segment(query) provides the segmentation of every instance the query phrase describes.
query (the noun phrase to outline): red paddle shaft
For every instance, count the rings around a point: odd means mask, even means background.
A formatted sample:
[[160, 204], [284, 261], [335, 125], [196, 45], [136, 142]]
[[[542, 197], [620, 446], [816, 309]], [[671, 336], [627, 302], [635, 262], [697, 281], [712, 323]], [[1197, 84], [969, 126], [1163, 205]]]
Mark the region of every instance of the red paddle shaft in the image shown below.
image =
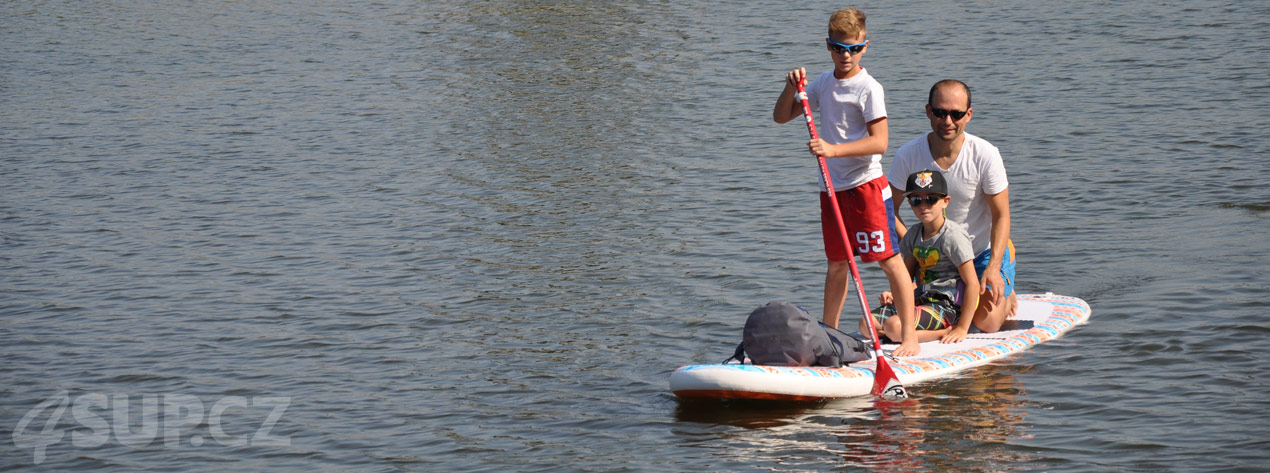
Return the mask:
[[[825, 158], [825, 156], [817, 156], [822, 175], [846, 251], [851, 275], [854, 281], [863, 315], [868, 325], [876, 356], [877, 363], [873, 388], [873, 395], [902, 398], [907, 397], [906, 392], [883, 355], [874, 319], [871, 314], [854, 259], [854, 254], [841, 213]], [[819, 139], [813, 117], [804, 87], [805, 78], [797, 83], [798, 94], [811, 138]]]

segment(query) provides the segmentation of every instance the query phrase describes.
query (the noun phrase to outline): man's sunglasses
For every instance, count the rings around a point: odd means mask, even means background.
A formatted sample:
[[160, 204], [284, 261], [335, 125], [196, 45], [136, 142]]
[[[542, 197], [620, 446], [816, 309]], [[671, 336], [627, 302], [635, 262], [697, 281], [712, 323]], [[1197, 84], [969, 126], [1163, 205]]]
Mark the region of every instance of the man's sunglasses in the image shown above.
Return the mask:
[[830, 49], [839, 54], [844, 54], [848, 52], [852, 55], [857, 54], [863, 50], [868, 43], [868, 40], [857, 44], [851, 44], [851, 45], [835, 42], [828, 38], [826, 38], [826, 42]]
[[941, 120], [951, 115], [954, 121], [962, 119], [967, 113], [967, 111], [949, 110], [931, 107], [931, 112], [935, 117]]
[[924, 204], [927, 205], [932, 205], [937, 202], [943, 199], [944, 196], [932, 195], [928, 195], [923, 197], [919, 196], [911, 196], [907, 198], [911, 206], [916, 207]]

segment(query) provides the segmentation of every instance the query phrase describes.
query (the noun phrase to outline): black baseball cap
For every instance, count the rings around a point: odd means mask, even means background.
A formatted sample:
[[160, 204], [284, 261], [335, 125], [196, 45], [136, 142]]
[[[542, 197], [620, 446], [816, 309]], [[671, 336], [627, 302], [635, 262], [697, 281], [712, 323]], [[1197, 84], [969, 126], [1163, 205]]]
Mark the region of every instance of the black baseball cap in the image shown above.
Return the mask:
[[927, 192], [942, 195], [948, 195], [946, 182], [941, 172], [928, 170], [924, 170], [913, 173], [908, 176], [904, 193], [904, 197], [917, 192]]

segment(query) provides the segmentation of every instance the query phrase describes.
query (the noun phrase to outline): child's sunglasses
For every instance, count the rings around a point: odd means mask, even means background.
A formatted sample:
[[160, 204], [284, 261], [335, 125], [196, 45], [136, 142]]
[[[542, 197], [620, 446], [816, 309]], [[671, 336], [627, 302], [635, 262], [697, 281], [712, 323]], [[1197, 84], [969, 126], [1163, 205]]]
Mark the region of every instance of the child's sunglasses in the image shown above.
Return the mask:
[[852, 55], [857, 54], [862, 51], [868, 42], [867, 40], [861, 43], [849, 45], [835, 42], [828, 38], [826, 38], [826, 42], [830, 49], [839, 54], [844, 54], [848, 52]]
[[954, 121], [960, 120], [966, 115], [967, 111], [949, 110], [931, 107], [932, 114], [938, 119], [943, 119], [951, 115]]
[[932, 195], [928, 195], [923, 197], [919, 196], [911, 196], [907, 198], [911, 206], [916, 207], [924, 204], [927, 205], [932, 205], [937, 202], [941, 200], [945, 196]]

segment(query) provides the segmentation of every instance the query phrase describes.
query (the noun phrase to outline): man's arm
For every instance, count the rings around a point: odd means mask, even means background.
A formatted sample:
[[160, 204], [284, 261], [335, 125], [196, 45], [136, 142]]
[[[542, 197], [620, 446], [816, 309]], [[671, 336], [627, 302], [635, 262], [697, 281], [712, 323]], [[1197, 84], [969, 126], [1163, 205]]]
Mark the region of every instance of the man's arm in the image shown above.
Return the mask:
[[[991, 257], [980, 282], [980, 288], [981, 294], [988, 294], [997, 305], [1004, 303], [1004, 282], [1001, 277], [1000, 272], [1004, 254], [1008, 250], [1007, 246], [1010, 232], [1009, 192], [1008, 188], [999, 193], [986, 196], [991, 213], [992, 223], [990, 236], [991, 240]], [[991, 284], [991, 289], [987, 288]]]
[[903, 195], [903, 191], [891, 184], [892, 198], [892, 203], [895, 227], [896, 231], [896, 238], [902, 239], [907, 232], [907, 228], [900, 216], [900, 209], [904, 200]]

